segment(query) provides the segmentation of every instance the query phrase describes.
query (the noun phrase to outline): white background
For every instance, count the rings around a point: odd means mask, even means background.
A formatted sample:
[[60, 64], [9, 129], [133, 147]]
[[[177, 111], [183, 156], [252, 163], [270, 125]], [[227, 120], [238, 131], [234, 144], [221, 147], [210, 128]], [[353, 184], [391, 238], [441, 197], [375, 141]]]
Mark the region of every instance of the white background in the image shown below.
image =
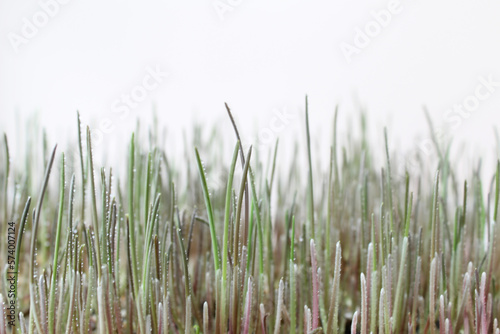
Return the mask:
[[[353, 45], [357, 29], [364, 29], [374, 18], [373, 13], [389, 8], [389, 1], [345, 1], [251, 0], [233, 1], [234, 6], [221, 17], [214, 7], [214, 1], [121, 1], [71, 0], [60, 8], [37, 33], [16, 49], [9, 39], [15, 34], [22, 36], [23, 20], [33, 21], [33, 17], [48, 0], [32, 1], [0, 0], [0, 130], [15, 138], [23, 119], [37, 111], [42, 124], [47, 127], [51, 142], [65, 143], [74, 134], [76, 109], [80, 111], [84, 123], [98, 128], [103, 119], [110, 119], [114, 130], [105, 137], [105, 143], [112, 142], [132, 129], [138, 116], [147, 124], [155, 103], [161, 123], [167, 126], [174, 140], [195, 121], [216, 124], [223, 131], [231, 131], [223, 103], [228, 102], [245, 131], [258, 131], [269, 125], [276, 109], [294, 113], [298, 116], [274, 136], [303, 139], [304, 95], [308, 94], [314, 140], [330, 137], [334, 106], [340, 105], [340, 134], [346, 134], [348, 119], [358, 119], [360, 105], [365, 108], [370, 124], [370, 137], [381, 151], [383, 125], [388, 127], [392, 147], [405, 150], [430, 138], [422, 107], [427, 106], [438, 128], [450, 127], [445, 118], [446, 111], [473, 95], [481, 77], [500, 82], [500, 2], [472, 1], [400, 1], [400, 13], [392, 15], [390, 20], [349, 63], [340, 49], [342, 41]], [[465, 153], [476, 159], [481, 154], [491, 161], [497, 160], [493, 126], [499, 126], [500, 86], [467, 118], [461, 118], [458, 127], [452, 131], [456, 142], [467, 141], [467, 148], [456, 153]], [[169, 73], [168, 77], [122, 120], [112, 111], [112, 104], [124, 93], [129, 93], [146, 75], [146, 68], [156, 66]]]

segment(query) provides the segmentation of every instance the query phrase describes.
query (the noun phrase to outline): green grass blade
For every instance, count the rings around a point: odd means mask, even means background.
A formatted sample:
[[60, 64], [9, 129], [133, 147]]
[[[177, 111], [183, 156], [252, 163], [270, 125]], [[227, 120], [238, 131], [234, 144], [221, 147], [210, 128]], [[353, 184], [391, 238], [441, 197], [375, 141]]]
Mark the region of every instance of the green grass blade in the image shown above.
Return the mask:
[[334, 269], [334, 274], [330, 304], [326, 334], [334, 333], [335, 334], [339, 333], [338, 320], [339, 301], [341, 292], [339, 286], [340, 288], [341, 263], [342, 251], [341, 247], [340, 242], [337, 242]]
[[387, 134], [387, 128], [384, 128], [385, 148], [386, 153], [387, 173], [387, 180], [389, 212], [390, 232], [389, 230], [390, 237], [393, 237], [393, 228], [394, 230], [393, 215], [394, 208], [393, 206], [392, 185], [392, 181], [391, 168], [389, 150]]
[[308, 201], [309, 215], [310, 227], [312, 239], [315, 239], [315, 232], [314, 211], [313, 178], [311, 150], [310, 131], [309, 121], [308, 100], [307, 95], [305, 100], [306, 106], [306, 115], [305, 113], [306, 121], [306, 131], [307, 141], [308, 163], [309, 168], [308, 179]]
[[[229, 295], [227, 289], [228, 274], [227, 270], [228, 266], [229, 240], [229, 227], [231, 211], [231, 200], [233, 188], [232, 186], [236, 164], [237, 159], [239, 150], [240, 142], [238, 141], [235, 147], [231, 164], [229, 171], [229, 175], [227, 183], [225, 206], [224, 227], [223, 241], [222, 264], [222, 269], [221, 306], [221, 317], [223, 325], [227, 324], [227, 305], [228, 307], [227, 296]], [[222, 330], [226, 331], [225, 326]], [[233, 223], [238, 225], [238, 222]]]
[[99, 232], [99, 226], [97, 210], [97, 203], [95, 185], [94, 167], [93, 160], [92, 147], [90, 127], [87, 127], [87, 152], [89, 161], [90, 185], [90, 194], [92, 205], [92, 223], [94, 236], [95, 240], [96, 256], [96, 271], [98, 276], [98, 280], [102, 279], [101, 278], [101, 254]]
[[61, 235], [62, 223], [64, 207], [65, 181], [65, 161], [64, 154], [63, 152], [61, 160], [60, 192], [59, 205], [56, 236], [54, 248], [54, 256], [53, 269], [51, 275], [51, 281], [49, 297], [48, 323], [49, 333], [55, 333], [55, 303], [57, 280], [58, 265], [58, 261], [60, 249], [59, 247]]
[[207, 212], [210, 229], [211, 238], [212, 242], [212, 249], [214, 261], [214, 268], [216, 272], [220, 269], [220, 262], [218, 246], [216, 233], [215, 228], [215, 222], [214, 217], [210, 195], [206, 179], [205, 171], [197, 148], [195, 148], [196, 157], [198, 166], [199, 173], [201, 180], [204, 197], [206, 208], [207, 206]]

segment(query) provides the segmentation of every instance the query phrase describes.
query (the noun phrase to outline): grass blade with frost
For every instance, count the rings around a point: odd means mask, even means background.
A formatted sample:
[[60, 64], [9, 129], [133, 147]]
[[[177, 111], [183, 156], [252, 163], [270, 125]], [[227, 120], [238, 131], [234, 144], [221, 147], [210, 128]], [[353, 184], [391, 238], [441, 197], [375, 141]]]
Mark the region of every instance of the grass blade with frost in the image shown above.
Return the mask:
[[308, 203], [309, 217], [311, 233], [313, 240], [315, 237], [315, 233], [314, 210], [313, 181], [312, 172], [313, 174], [312, 167], [311, 149], [310, 132], [309, 122], [308, 99], [307, 95], [305, 100], [306, 106], [306, 115], [305, 113], [306, 121], [306, 132], [307, 142], [308, 164], [309, 168], [308, 179]]
[[239, 150], [240, 142], [238, 141], [235, 147], [232, 160], [228, 178], [227, 185], [225, 207], [224, 225], [222, 263], [222, 284], [221, 309], [222, 313], [221, 315], [224, 326], [226, 326], [227, 320], [227, 305], [228, 307], [227, 298], [228, 295], [227, 290], [227, 286], [228, 274], [227, 269], [228, 265], [229, 231], [230, 211], [231, 207], [232, 185], [234, 176], [235, 168]]
[[340, 242], [337, 242], [334, 269], [334, 275], [332, 287], [332, 292], [330, 301], [330, 305], [328, 319], [327, 329], [326, 334], [332, 333], [337, 334], [339, 330], [338, 325], [338, 317], [339, 303], [340, 291], [339, 287], [340, 283], [341, 267], [341, 262], [342, 252]]
[[61, 160], [60, 194], [59, 207], [57, 225], [57, 229], [55, 242], [54, 249], [54, 259], [51, 276], [51, 281], [49, 297], [48, 324], [49, 332], [54, 334], [55, 330], [54, 326], [55, 324], [55, 303], [57, 280], [58, 264], [59, 250], [60, 252], [59, 245], [61, 236], [62, 220], [63, 218], [65, 186], [65, 160], [63, 152]]

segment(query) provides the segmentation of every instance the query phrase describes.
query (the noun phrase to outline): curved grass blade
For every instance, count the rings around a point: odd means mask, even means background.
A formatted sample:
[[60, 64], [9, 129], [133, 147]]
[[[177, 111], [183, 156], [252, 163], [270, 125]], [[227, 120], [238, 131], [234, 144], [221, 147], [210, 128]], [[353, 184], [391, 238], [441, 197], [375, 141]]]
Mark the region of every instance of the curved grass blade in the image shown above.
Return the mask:
[[[57, 144], [53, 150], [46, 167], [44, 179], [41, 187], [36, 209], [34, 210], [33, 217], [33, 223], [31, 240], [30, 261], [30, 311], [30, 333], [32, 333], [33, 329], [32, 325], [35, 324], [39, 332], [42, 332], [40, 320], [36, 307], [36, 302], [35, 300], [36, 296], [35, 287], [37, 283], [35, 273], [35, 258], [37, 238], [37, 234], [39, 226], [40, 214], [49, 179], [56, 152]], [[31, 321], [31, 314], [33, 314], [33, 321]]]
[[205, 202], [207, 209], [208, 218], [212, 243], [212, 249], [214, 260], [214, 268], [216, 272], [220, 269], [220, 264], [219, 253], [216, 234], [215, 227], [215, 223], [212, 205], [209, 192], [204, 168], [197, 148], [195, 148], [196, 157], [199, 171], [200, 179], [201, 177], [202, 186]]

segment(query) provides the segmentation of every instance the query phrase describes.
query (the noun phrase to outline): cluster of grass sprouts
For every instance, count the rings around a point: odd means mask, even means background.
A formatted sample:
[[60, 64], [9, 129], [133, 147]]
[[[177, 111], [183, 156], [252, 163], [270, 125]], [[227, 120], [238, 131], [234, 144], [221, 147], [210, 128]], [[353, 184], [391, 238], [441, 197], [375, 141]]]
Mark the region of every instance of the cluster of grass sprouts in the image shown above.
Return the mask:
[[[390, 131], [384, 131], [385, 147], [372, 147], [363, 133], [363, 138], [337, 138], [337, 112], [332, 115], [331, 139], [329, 156], [320, 155], [312, 149], [315, 138], [309, 127], [307, 99], [302, 129], [307, 136], [290, 161], [279, 161], [279, 145], [291, 147], [296, 143], [276, 143], [266, 152], [258, 152], [240, 138], [237, 124], [227, 104], [228, 123], [217, 125], [235, 133], [231, 143], [203, 127], [195, 128], [192, 142], [185, 142], [182, 157], [172, 155], [161, 131], [155, 126], [144, 133], [140, 126], [120, 148], [100, 148], [117, 151], [120, 158], [100, 167], [93, 153], [91, 130], [83, 125], [78, 114], [74, 121], [74, 147], [65, 154], [49, 143], [48, 136], [29, 123], [22, 155], [12, 160], [8, 138], [4, 135], [0, 160], [0, 271], [0, 334], [7, 333], [250, 333], [381, 333], [498, 334], [500, 252], [496, 246], [500, 187], [500, 163], [490, 179], [481, 179], [481, 162], [470, 176], [460, 180], [446, 145], [434, 140], [438, 161], [432, 166], [422, 159], [420, 172], [414, 169], [401, 177], [390, 170], [397, 152], [391, 151]], [[9, 279], [7, 235], [10, 221], [15, 223], [15, 270], [18, 274], [13, 291]], [[211, 187], [211, 175], [223, 171], [223, 187]], [[14, 304], [15, 316], [10, 315]]]

